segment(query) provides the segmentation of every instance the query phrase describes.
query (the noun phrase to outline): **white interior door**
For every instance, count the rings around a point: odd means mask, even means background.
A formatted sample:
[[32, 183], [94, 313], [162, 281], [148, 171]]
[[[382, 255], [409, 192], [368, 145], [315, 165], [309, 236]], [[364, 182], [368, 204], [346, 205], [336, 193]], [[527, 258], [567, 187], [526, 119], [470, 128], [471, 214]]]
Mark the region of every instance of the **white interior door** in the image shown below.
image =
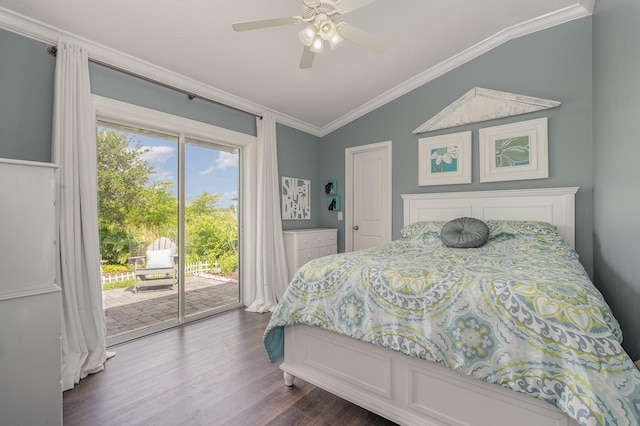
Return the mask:
[[345, 251], [354, 251], [372, 247], [391, 241], [391, 141], [379, 143], [350, 148], [346, 149], [346, 167], [345, 208], [346, 212], [345, 233]]

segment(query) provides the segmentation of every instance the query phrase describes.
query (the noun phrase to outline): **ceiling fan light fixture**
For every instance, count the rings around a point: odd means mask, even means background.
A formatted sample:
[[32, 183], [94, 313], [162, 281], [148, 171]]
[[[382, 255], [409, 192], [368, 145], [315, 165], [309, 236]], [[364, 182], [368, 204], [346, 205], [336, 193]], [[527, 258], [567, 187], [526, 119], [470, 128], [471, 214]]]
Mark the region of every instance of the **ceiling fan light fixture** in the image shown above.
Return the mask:
[[314, 39], [312, 44], [309, 49], [311, 52], [316, 53], [323, 53], [323, 41], [321, 37], [322, 36], [317, 35]]
[[341, 46], [345, 39], [336, 32], [333, 37], [329, 40], [331, 50], [335, 50], [337, 48]]
[[324, 52], [324, 44], [325, 40], [333, 51], [341, 46], [346, 39], [378, 54], [382, 53], [387, 46], [383, 41], [365, 31], [347, 24], [341, 20], [342, 16], [369, 4], [376, 0], [301, 0], [304, 5], [301, 16], [295, 16], [234, 23], [232, 27], [234, 31], [247, 31], [296, 24], [302, 24], [306, 26], [298, 33], [299, 40], [304, 46], [299, 68], [304, 69], [311, 68], [315, 54]]
[[327, 18], [320, 22], [318, 27], [319, 29], [318, 33], [322, 38], [324, 40], [331, 40], [337, 33], [336, 26], [332, 20]]
[[299, 38], [302, 44], [308, 47], [312, 46], [317, 35], [317, 30], [315, 24], [309, 24], [308, 26], [299, 32]]

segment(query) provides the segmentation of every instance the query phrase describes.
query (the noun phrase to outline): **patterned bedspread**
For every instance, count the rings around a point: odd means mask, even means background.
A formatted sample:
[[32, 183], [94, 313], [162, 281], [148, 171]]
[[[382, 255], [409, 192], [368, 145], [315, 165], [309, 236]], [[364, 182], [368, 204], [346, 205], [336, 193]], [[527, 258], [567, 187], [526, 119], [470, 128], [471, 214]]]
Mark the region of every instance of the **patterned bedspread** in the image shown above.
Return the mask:
[[438, 238], [443, 222], [423, 222], [411, 224], [402, 230], [402, 239], [368, 250], [329, 256], [311, 261], [298, 271], [274, 313], [263, 336], [269, 359], [273, 362], [283, 357], [283, 326], [298, 324], [312, 325], [423, 359], [432, 360], [476, 378], [534, 396], [553, 404], [583, 425], [636, 425], [640, 416], [640, 374], [620, 344], [622, 338], [619, 326], [598, 290], [594, 287], [571, 247], [564, 243], [552, 225], [539, 222], [488, 221], [491, 231], [490, 241], [479, 249], [457, 249], [444, 247]]

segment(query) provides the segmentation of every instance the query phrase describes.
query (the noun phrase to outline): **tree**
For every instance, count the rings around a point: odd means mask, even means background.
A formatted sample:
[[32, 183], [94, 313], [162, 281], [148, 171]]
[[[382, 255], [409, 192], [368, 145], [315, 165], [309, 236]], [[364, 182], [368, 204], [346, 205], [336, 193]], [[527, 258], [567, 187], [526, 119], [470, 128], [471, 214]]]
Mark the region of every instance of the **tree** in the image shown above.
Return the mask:
[[129, 207], [142, 204], [145, 186], [149, 180], [149, 175], [154, 171], [141, 156], [150, 150], [138, 144], [130, 150], [126, 133], [102, 128], [98, 134], [97, 158], [98, 174], [98, 211], [100, 220], [108, 223], [126, 225]]
[[177, 238], [177, 226], [178, 202], [172, 190], [173, 185], [173, 181], [161, 181], [152, 183], [152, 184], [140, 190], [141, 200], [135, 205], [129, 207], [129, 224], [134, 226], [143, 232], [149, 241], [161, 236], [165, 236], [175, 241]]
[[126, 133], [100, 128], [97, 137], [98, 218], [101, 242], [100, 246], [101, 258], [111, 264], [125, 264], [130, 256], [130, 247], [138, 245], [139, 235], [135, 232], [131, 232], [134, 227], [130, 217], [130, 207], [140, 205], [143, 199], [145, 187], [153, 170], [141, 157], [150, 150], [138, 144], [133, 148], [129, 148], [130, 141]]
[[199, 215], [211, 213], [215, 212], [217, 204], [221, 198], [221, 194], [210, 194], [206, 191], [205, 191], [196, 198], [197, 199], [192, 200], [187, 207], [187, 209], [190, 215]]
[[221, 194], [210, 194], [205, 191], [185, 207], [185, 217], [187, 236], [186, 242], [187, 262], [206, 260], [212, 263], [217, 261], [225, 273], [232, 272], [237, 268], [238, 227], [237, 214], [234, 209], [217, 208], [216, 204], [221, 199]]

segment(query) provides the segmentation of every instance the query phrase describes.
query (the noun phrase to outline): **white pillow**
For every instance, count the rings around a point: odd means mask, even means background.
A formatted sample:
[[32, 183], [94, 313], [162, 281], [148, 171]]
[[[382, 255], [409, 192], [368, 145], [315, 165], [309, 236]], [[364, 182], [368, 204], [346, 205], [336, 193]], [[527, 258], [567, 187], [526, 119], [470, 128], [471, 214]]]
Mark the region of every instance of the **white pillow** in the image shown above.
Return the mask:
[[172, 249], [166, 249], [162, 250], [152, 250], [146, 252], [146, 262], [147, 260], [146, 268], [168, 268], [174, 266], [173, 251]]

